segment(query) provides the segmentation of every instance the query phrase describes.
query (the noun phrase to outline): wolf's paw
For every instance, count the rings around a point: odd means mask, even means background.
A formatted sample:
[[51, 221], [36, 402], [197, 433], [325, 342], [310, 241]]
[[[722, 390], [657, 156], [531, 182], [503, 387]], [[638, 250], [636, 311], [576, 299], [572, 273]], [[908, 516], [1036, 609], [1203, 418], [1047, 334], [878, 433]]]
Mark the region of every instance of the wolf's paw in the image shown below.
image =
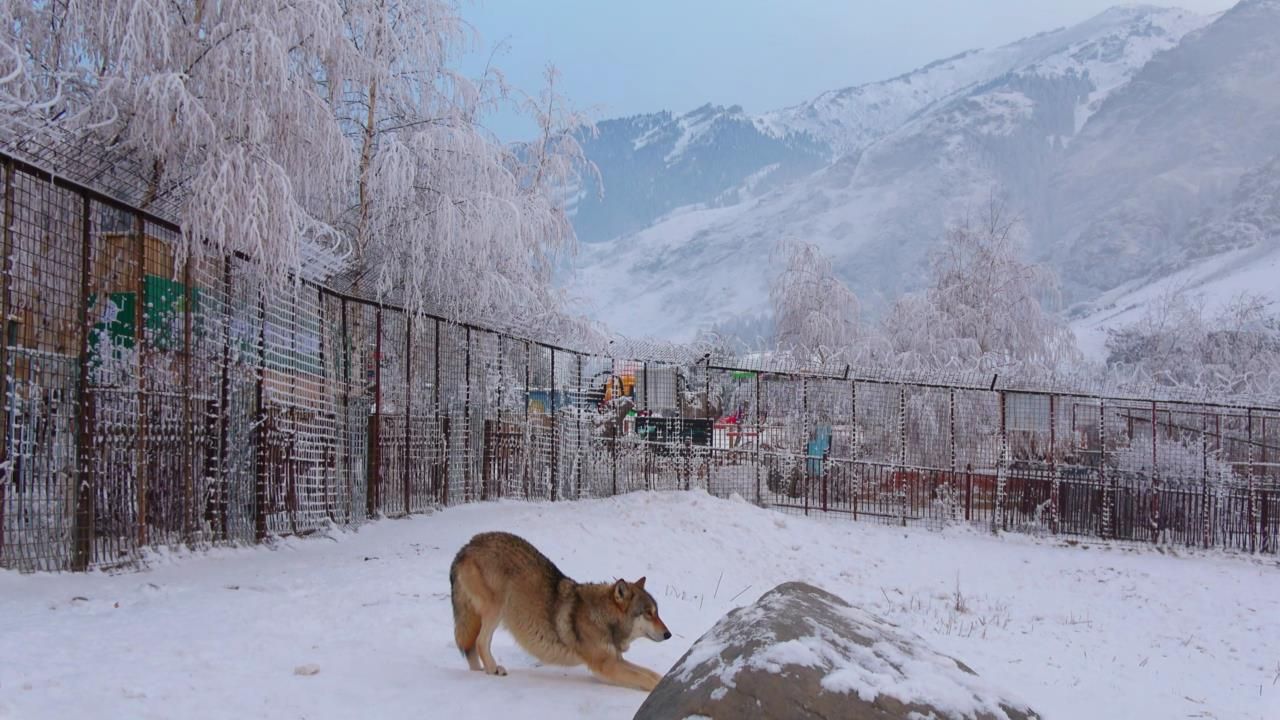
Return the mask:
[[654, 690], [663, 677], [651, 670], [647, 670], [642, 681], [642, 690], [650, 692]]
[[507, 671], [504, 667], [500, 665], [496, 665], [492, 670], [486, 671], [488, 675], [499, 676], [507, 676]]

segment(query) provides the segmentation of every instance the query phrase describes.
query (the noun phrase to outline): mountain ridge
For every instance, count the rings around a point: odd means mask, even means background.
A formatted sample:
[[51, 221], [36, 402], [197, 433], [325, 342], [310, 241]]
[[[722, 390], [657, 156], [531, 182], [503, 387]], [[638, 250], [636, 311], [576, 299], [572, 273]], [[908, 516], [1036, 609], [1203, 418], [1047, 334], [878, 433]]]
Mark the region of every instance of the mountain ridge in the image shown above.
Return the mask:
[[[992, 195], [1004, 196], [1024, 223], [1032, 253], [1064, 273], [1064, 287], [1080, 316], [1102, 292], [1095, 279], [1111, 271], [1098, 245], [1087, 259], [1074, 258], [1062, 219], [1080, 211], [1065, 195], [1076, 181], [1095, 184], [1078, 194], [1126, 197], [1127, 188], [1103, 182], [1110, 167], [1127, 163], [1124, 147], [1099, 148], [1094, 128], [1134, 116], [1133, 104], [1156, 102], [1141, 78], [1154, 61], [1183, 46], [1218, 59], [1230, 55], [1230, 48], [1194, 48], [1222, 43], [1220, 31], [1204, 34], [1227, 17], [1227, 26], [1253, 22], [1263, 34], [1280, 15], [1276, 0], [1247, 0], [1226, 13], [1204, 17], [1180, 9], [1133, 6], [1116, 7], [1077, 25], [1043, 33], [987, 51], [966, 51], [866, 88], [900, 80], [892, 108], [882, 104], [875, 109], [898, 123], [866, 142], [862, 115], [852, 113], [849, 136], [814, 138], [805, 122], [790, 123], [802, 105], [753, 117], [731, 106], [736, 122], [750, 121], [757, 134], [805, 143], [805, 161], [739, 167], [745, 178], [760, 173], [767, 179], [745, 190], [741, 180], [699, 197], [676, 198], [638, 230], [585, 246], [571, 290], [599, 308], [623, 308], [604, 319], [622, 332], [685, 339], [707, 325], [768, 314], [769, 257], [777, 240], [796, 239], [818, 243], [873, 314], [922, 284], [930, 250], [942, 236], [946, 223], [980, 209]], [[1265, 163], [1224, 170], [1212, 202], [1189, 203], [1181, 228], [1196, 218], [1201, 236], [1197, 243], [1174, 241], [1146, 250], [1160, 261], [1116, 273], [1111, 288], [1163, 267], [1169, 273], [1195, 258], [1219, 253], [1220, 228], [1233, 221], [1228, 201], [1243, 176], [1256, 171], [1258, 187], [1271, 187]], [[1081, 168], [1068, 178], [1061, 168], [1103, 152], [1093, 179]], [[684, 143], [681, 162], [715, 144], [706, 134]], [[1257, 41], [1255, 66], [1280, 57], [1280, 49]], [[847, 88], [820, 94], [810, 105], [838, 96], [869, 98]], [[1271, 233], [1271, 229], [1236, 232], [1234, 244]], [[1139, 203], [1143, 181], [1128, 180]], [[825, 147], [828, 155], [818, 164], [813, 157]], [[1255, 207], [1251, 217], [1272, 217]]]

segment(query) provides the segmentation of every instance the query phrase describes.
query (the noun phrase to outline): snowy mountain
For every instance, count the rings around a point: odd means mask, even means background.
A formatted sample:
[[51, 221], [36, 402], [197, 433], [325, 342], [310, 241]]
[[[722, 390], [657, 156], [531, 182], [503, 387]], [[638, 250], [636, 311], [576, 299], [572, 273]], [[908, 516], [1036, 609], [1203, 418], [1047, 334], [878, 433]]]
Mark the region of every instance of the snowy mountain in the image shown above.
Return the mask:
[[[829, 165], [734, 204], [680, 209], [637, 233], [586, 248], [573, 292], [616, 313], [603, 319], [622, 332], [686, 338], [707, 324], [760, 315], [767, 311], [767, 286], [775, 271], [769, 257], [778, 239], [793, 238], [818, 243], [833, 259], [834, 265], [873, 312], [921, 283], [930, 248], [941, 238], [946, 222], [982, 208], [993, 194], [1005, 195], [1026, 222], [1036, 252], [1075, 274], [1064, 282], [1078, 301], [1092, 299], [1101, 290], [1135, 278], [1145, 269], [1135, 266], [1101, 286], [1097, 272], [1071, 263], [1090, 216], [1073, 216], [1076, 188], [1089, 172], [1105, 176], [1110, 165], [1130, 165], [1136, 177], [1158, 169], [1128, 162], [1121, 148], [1096, 149], [1112, 134], [1095, 130], [1095, 126], [1134, 128], [1121, 121], [1139, 117], [1144, 96], [1156, 114], [1160, 100], [1135, 79], [1153, 75], [1148, 68], [1184, 47], [1202, 47], [1205, 36], [1218, 44], [1216, 27], [1251, 12], [1274, 15], [1273, 0], [1251, 0], [1217, 20], [1176, 9], [1135, 6], [1112, 9], [1077, 26], [1056, 30], [991, 50], [971, 51], [885, 82], [823, 94], [811, 102], [754, 118], [756, 128], [773, 138], [811, 137], [833, 151]], [[1258, 74], [1280, 66], [1280, 54], [1268, 55], [1270, 43], [1233, 33], [1242, 54], [1253, 54]], [[1223, 175], [1222, 194], [1229, 194], [1248, 167]], [[1230, 108], [1210, 112], [1204, 132], [1215, 131]], [[1193, 215], [1205, 228], [1218, 217], [1206, 215], [1210, 205], [1195, 205]], [[1280, 30], [1254, 17], [1259, 30], [1280, 38]], [[1123, 198], [1125, 189], [1111, 184], [1106, 195]]]
[[580, 139], [588, 156], [598, 167], [605, 191], [593, 185], [578, 189], [570, 209], [579, 238], [586, 242], [606, 240], [640, 230], [675, 208], [692, 205], [716, 206], [736, 203], [822, 167], [831, 151], [805, 135], [785, 132], [764, 132], [737, 106], [728, 108], [706, 105], [681, 116], [666, 112], [602, 121], [595, 135]]
[[1211, 318], [1243, 294], [1261, 298], [1280, 311], [1280, 215], [1280, 155], [1241, 178], [1229, 202], [1206, 213], [1191, 225], [1183, 240], [1181, 253], [1165, 255], [1151, 276], [1128, 282], [1102, 293], [1089, 303], [1078, 308], [1072, 326], [1083, 350], [1094, 359], [1105, 360], [1106, 330], [1133, 323], [1173, 294], [1181, 294]]
[[[1146, 62], [1154, 52], [1170, 47], [1189, 29], [1202, 25], [1206, 20], [1182, 11], [1166, 11], [1152, 7], [1131, 6], [1115, 8], [1077, 26], [1046, 32], [993, 50], [970, 50], [892, 79], [824, 93], [811, 101], [760, 116], [760, 125], [779, 137], [798, 132], [807, 133], [842, 154], [859, 151], [896, 130], [913, 117], [964, 90], [1027, 67], [1047, 75], [1088, 73], [1097, 93], [1085, 107], [1093, 106], [1138, 66]], [[1062, 54], [1066, 47], [1075, 47], [1074, 53]], [[1145, 34], [1151, 42], [1138, 40]]]
[[[1116, 90], [1060, 158], [1051, 187], [1052, 211], [1041, 219], [1038, 237], [1078, 300], [1153, 272], [1166, 273], [1196, 259], [1255, 242], [1276, 231], [1273, 201], [1280, 149], [1280, 3], [1275, 0], [1245, 0], [1200, 32], [1192, 34], [1171, 51], [1154, 58], [1126, 85]], [[1267, 225], [1242, 234], [1241, 222]]]

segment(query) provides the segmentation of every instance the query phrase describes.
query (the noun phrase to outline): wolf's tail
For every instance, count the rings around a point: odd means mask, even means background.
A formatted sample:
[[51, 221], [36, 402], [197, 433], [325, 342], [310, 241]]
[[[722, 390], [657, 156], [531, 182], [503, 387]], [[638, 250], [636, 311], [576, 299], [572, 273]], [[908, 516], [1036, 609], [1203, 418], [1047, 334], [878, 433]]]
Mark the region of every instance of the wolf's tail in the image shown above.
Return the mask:
[[480, 631], [481, 621], [479, 613], [475, 609], [465, 591], [459, 586], [458, 571], [460, 563], [463, 559], [461, 552], [451, 565], [450, 572], [451, 599], [455, 624], [455, 641], [460, 652], [470, 660], [476, 649], [476, 643]]

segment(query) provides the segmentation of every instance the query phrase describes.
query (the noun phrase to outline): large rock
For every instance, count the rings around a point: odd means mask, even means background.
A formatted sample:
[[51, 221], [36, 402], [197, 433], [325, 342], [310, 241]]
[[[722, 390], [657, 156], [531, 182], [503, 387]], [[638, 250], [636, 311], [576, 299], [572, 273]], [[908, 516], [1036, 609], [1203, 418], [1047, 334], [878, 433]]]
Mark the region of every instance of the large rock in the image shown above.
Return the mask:
[[658, 720], [766, 718], [780, 719], [807, 718], [865, 720], [944, 718], [988, 720], [1026, 720], [1039, 717], [1033, 711], [992, 687], [967, 666], [928, 647], [922, 638], [880, 618], [853, 607], [835, 595], [801, 582], [780, 584], [752, 605], [732, 611], [700, 638], [660, 682], [635, 715], [635, 720]]

